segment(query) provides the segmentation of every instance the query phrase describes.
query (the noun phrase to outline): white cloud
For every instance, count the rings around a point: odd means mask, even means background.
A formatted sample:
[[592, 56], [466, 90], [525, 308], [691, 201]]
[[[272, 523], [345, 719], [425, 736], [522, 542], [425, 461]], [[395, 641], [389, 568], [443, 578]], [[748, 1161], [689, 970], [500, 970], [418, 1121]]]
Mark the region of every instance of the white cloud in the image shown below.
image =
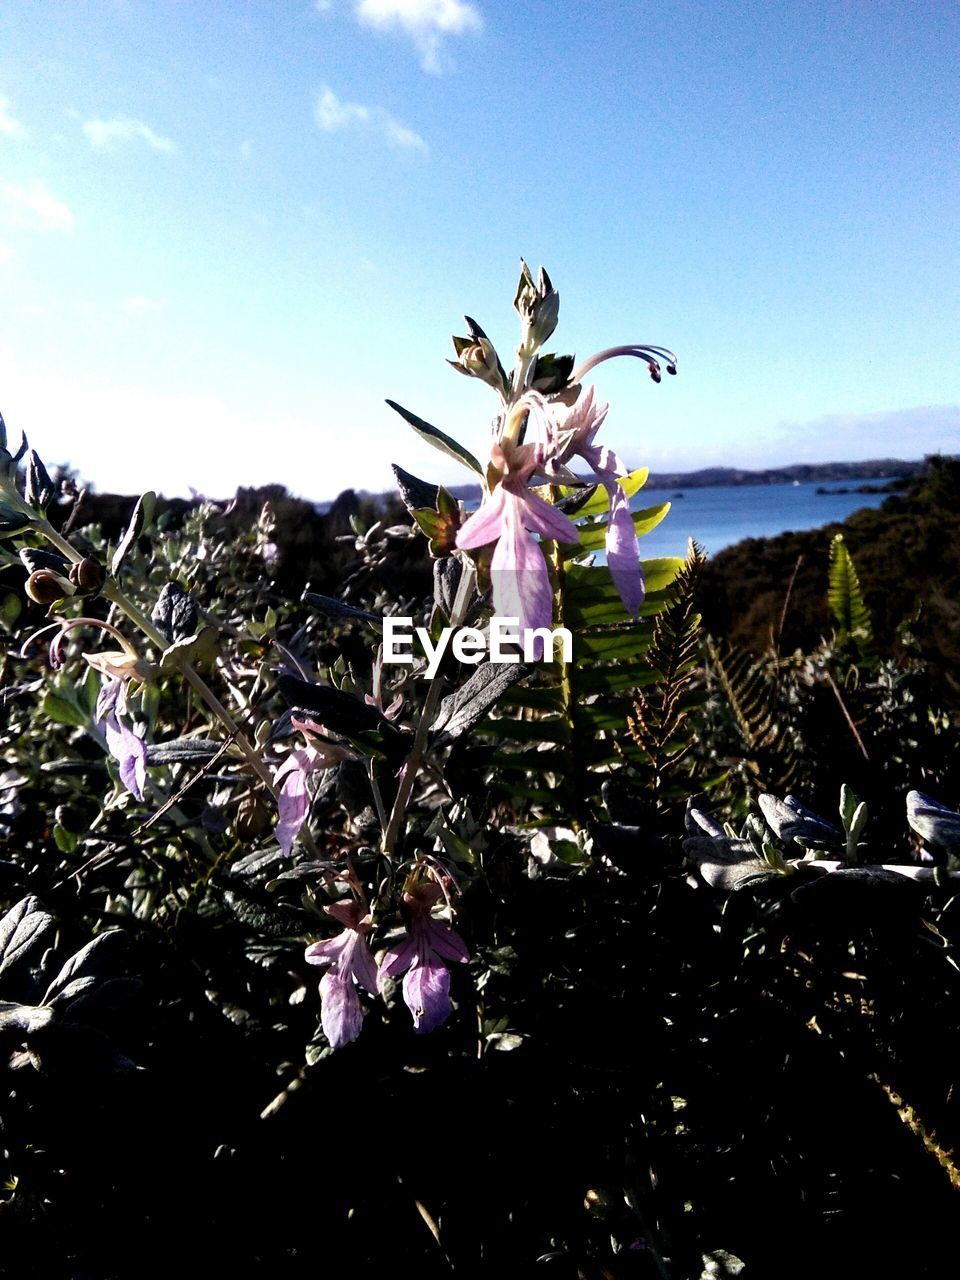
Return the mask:
[[361, 24], [380, 30], [399, 29], [411, 39], [421, 55], [421, 64], [424, 70], [438, 75], [443, 71], [442, 47], [445, 38], [480, 32], [483, 28], [483, 19], [478, 9], [468, 0], [356, 0], [355, 13]]
[[109, 120], [95, 119], [84, 122], [82, 128], [93, 147], [105, 148], [115, 141], [124, 141], [141, 140], [154, 149], [161, 152], [170, 153], [176, 150], [175, 143], [169, 138], [159, 135], [146, 124], [130, 117], [120, 116]]
[[27, 132], [24, 126], [10, 114], [10, 101], [5, 95], [0, 95], [0, 136], [5, 136], [13, 138], [24, 138]]
[[384, 116], [383, 123], [386, 135], [391, 142], [400, 147], [418, 150], [425, 154], [429, 151], [425, 141], [420, 135], [389, 116]]
[[930, 452], [955, 453], [960, 445], [960, 405], [929, 405], [909, 408], [861, 413], [835, 413], [804, 423], [778, 423], [775, 439], [778, 454], [783, 457], [788, 450], [792, 461], [815, 461], [889, 457], [913, 459]]
[[13, 252], [11, 247], [7, 244], [3, 242], [0, 242], [0, 267], [10, 260]]
[[315, 119], [319, 128], [325, 132], [333, 132], [356, 125], [371, 127], [381, 134], [394, 146], [407, 150], [415, 150], [427, 155], [429, 149], [427, 143], [420, 135], [396, 119], [382, 108], [340, 101], [329, 87], [324, 87], [317, 100], [315, 108]]
[[329, 87], [325, 87], [317, 99], [315, 114], [316, 123], [324, 132], [332, 132], [358, 122], [366, 122], [370, 115], [369, 108], [356, 103], [344, 103], [339, 100]]
[[7, 184], [0, 186], [0, 224], [15, 228], [48, 232], [72, 233], [74, 226], [74, 217], [70, 209], [38, 181], [26, 186]]

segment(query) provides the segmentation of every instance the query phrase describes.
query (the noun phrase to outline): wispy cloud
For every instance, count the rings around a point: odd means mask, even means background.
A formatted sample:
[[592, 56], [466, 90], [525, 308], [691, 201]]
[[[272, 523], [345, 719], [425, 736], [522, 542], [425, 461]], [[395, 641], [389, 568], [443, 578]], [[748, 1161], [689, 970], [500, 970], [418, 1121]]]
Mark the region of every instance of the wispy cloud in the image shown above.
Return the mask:
[[24, 126], [11, 113], [11, 106], [10, 101], [5, 95], [0, 95], [0, 136], [15, 138], [24, 138], [27, 132]]
[[[423, 69], [432, 74], [441, 74], [450, 64], [443, 54], [446, 38], [478, 33], [483, 29], [484, 21], [479, 9], [469, 0], [351, 0], [356, 19], [364, 26], [383, 31], [397, 31], [409, 38], [419, 52]], [[332, 0], [314, 0], [317, 12], [326, 13], [332, 9]]]
[[779, 423], [776, 432], [777, 452], [783, 456], [789, 450], [791, 460], [841, 460], [885, 456], [912, 459], [925, 453], [941, 451], [954, 454], [960, 447], [960, 405], [930, 405], [911, 408], [860, 413], [835, 413], [804, 423]]
[[382, 108], [341, 101], [326, 85], [317, 98], [315, 109], [315, 121], [322, 131], [330, 133], [356, 126], [370, 127], [380, 133], [394, 146], [407, 150], [415, 150], [427, 155], [429, 149], [425, 140], [416, 132], [400, 122]]
[[27, 185], [5, 184], [0, 187], [0, 223], [9, 227], [47, 232], [72, 233], [74, 226], [74, 217], [69, 207], [56, 197], [40, 181]]
[[109, 120], [95, 119], [87, 121], [81, 126], [92, 146], [103, 149], [114, 142], [123, 142], [140, 140], [159, 152], [170, 153], [176, 150], [174, 142], [169, 138], [158, 134], [142, 121], [127, 116], [118, 116]]
[[7, 244], [3, 242], [0, 242], [0, 267], [10, 260], [13, 252], [11, 247]]
[[315, 110], [316, 123], [324, 132], [333, 132], [358, 122], [367, 122], [370, 117], [370, 110], [364, 105], [341, 102], [329, 87], [325, 87], [318, 97]]

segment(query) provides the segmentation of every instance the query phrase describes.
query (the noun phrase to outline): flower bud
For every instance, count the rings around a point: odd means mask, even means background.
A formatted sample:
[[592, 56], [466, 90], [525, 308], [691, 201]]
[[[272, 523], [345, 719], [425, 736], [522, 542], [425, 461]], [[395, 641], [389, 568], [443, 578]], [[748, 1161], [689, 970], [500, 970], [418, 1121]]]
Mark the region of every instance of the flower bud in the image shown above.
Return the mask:
[[457, 356], [456, 361], [448, 361], [453, 368], [467, 376], [478, 377], [499, 392], [503, 387], [503, 376], [498, 356], [489, 339], [481, 335], [475, 335], [467, 338], [454, 336], [452, 340]]
[[32, 573], [26, 581], [25, 590], [29, 598], [40, 605], [51, 605], [64, 597], [73, 596], [76, 592], [76, 587], [65, 577], [51, 570], [41, 569]]
[[251, 841], [262, 835], [269, 829], [271, 822], [271, 813], [259, 798], [252, 796], [247, 796], [239, 803], [235, 824], [236, 837], [243, 842]]
[[536, 284], [526, 263], [521, 258], [521, 274], [514, 305], [520, 316], [524, 331], [524, 340], [534, 350], [538, 349], [553, 333], [557, 326], [559, 313], [559, 294], [553, 287], [547, 272], [541, 267]]
[[69, 580], [77, 588], [85, 594], [97, 594], [103, 587], [106, 576], [105, 568], [100, 562], [91, 557], [86, 557], [79, 562], [71, 565], [68, 572]]
[[135, 653], [124, 650], [108, 650], [91, 653], [83, 653], [83, 657], [88, 664], [101, 674], [123, 682], [132, 680], [145, 683], [151, 679], [155, 670], [153, 665]]

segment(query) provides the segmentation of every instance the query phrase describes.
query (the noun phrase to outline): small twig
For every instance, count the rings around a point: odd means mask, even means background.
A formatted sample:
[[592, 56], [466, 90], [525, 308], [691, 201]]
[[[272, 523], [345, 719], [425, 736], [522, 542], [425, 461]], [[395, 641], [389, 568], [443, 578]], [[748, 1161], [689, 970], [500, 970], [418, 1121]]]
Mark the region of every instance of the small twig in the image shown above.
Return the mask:
[[189, 790], [209, 772], [224, 755], [233, 743], [234, 739], [231, 734], [221, 745], [215, 754], [191, 777], [185, 782], [175, 794], [171, 796], [161, 805], [159, 809], [135, 829], [130, 839], [134, 839], [154, 825], [166, 812], [179, 803]]
[[837, 686], [831, 674], [827, 671], [826, 679], [834, 694], [858, 746], [865, 760], [869, 763], [869, 756], [867, 750]]
[[790, 603], [799, 569], [803, 560], [802, 554], [797, 557], [790, 579], [785, 596], [779, 623], [774, 640], [774, 653], [779, 657], [781, 642]]

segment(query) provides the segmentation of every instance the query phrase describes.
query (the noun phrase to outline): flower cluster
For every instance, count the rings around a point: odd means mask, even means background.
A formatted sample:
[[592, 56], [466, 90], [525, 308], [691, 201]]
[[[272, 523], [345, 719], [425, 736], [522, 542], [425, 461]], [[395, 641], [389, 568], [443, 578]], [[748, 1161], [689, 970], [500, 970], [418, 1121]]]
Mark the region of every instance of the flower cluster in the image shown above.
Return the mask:
[[[464, 522], [456, 536], [456, 548], [469, 552], [492, 546], [490, 569], [495, 611], [502, 616], [519, 618], [521, 635], [551, 626], [553, 598], [548, 567], [540, 539], [575, 544], [579, 531], [567, 516], [531, 489], [531, 483], [581, 485], [584, 479], [567, 466], [576, 458], [587, 464], [593, 481], [606, 491], [609, 509], [605, 537], [607, 562], [618, 593], [631, 616], [637, 616], [645, 592], [636, 531], [630, 513], [629, 498], [621, 483], [629, 471], [616, 453], [596, 438], [609, 408], [597, 400], [593, 387], [583, 389], [582, 378], [597, 364], [615, 356], [628, 355], [644, 359], [655, 382], [661, 381], [661, 358], [670, 374], [676, 373], [676, 357], [664, 348], [638, 344], [607, 349], [574, 368], [573, 356], [540, 355], [541, 344], [554, 332], [560, 299], [543, 269], [536, 284], [524, 263], [515, 305], [521, 317], [522, 335], [514, 371], [508, 378], [487, 336], [468, 318], [470, 338], [453, 339], [458, 359], [452, 363], [462, 373], [480, 378], [496, 391], [501, 402], [494, 427], [485, 493], [479, 509]], [[527, 435], [536, 433], [540, 439], [527, 441]]]
[[387, 981], [403, 975], [402, 994], [418, 1033], [428, 1033], [443, 1024], [450, 1014], [450, 963], [465, 963], [470, 959], [467, 948], [452, 926], [433, 915], [445, 894], [445, 886], [435, 878], [420, 878], [420, 863], [404, 887], [403, 900], [408, 919], [408, 935], [385, 952], [378, 967], [370, 951], [367, 938], [373, 927], [373, 919], [364, 902], [349, 898], [324, 907], [325, 912], [344, 926], [340, 934], [306, 947], [305, 958], [309, 963], [328, 967], [320, 983], [321, 1025], [332, 1048], [336, 1049], [358, 1038], [363, 1018], [357, 987], [362, 987], [373, 996], [383, 993]]

